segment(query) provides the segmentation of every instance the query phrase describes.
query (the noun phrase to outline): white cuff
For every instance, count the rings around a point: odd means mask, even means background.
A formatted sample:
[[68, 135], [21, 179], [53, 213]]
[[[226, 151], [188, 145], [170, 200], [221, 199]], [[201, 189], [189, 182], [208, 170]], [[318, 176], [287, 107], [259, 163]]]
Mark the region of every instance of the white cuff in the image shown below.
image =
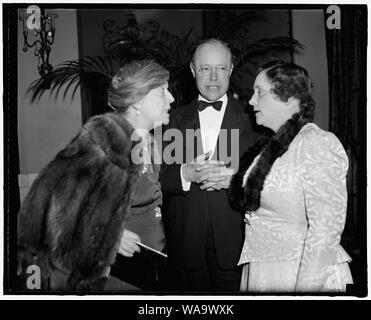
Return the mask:
[[182, 171], [182, 169], [184, 165], [183, 163], [180, 168], [180, 174], [181, 180], [183, 191], [188, 191], [190, 190], [191, 182], [186, 181], [183, 176]]

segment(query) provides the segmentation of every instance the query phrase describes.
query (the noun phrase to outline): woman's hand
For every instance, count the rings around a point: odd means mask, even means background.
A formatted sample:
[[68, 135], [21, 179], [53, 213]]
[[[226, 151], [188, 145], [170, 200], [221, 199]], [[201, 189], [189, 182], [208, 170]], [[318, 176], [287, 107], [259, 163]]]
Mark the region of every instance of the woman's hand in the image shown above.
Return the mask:
[[137, 234], [126, 229], [124, 229], [124, 230], [119, 249], [119, 253], [126, 257], [132, 257], [135, 252], [140, 252], [140, 247], [135, 243], [137, 242], [141, 242], [140, 238]]

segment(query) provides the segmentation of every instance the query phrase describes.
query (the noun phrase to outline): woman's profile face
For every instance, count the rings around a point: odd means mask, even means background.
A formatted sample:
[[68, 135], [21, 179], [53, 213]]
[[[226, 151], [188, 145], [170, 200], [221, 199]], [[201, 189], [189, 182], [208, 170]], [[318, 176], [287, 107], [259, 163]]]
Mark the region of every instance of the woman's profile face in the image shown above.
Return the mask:
[[159, 126], [163, 124], [165, 125], [169, 123], [169, 116], [170, 104], [175, 100], [171, 94], [168, 90], [168, 82], [160, 86], [149, 91], [147, 95], [141, 100], [141, 115], [144, 119], [152, 124], [151, 128]]
[[254, 85], [254, 93], [249, 102], [254, 108], [256, 118], [256, 122], [258, 125], [262, 125], [271, 129], [276, 132], [284, 122], [282, 119], [283, 114], [281, 114], [285, 112], [285, 103], [278, 98], [272, 91], [273, 85], [269, 82], [265, 72], [263, 69], [258, 75], [255, 80]]

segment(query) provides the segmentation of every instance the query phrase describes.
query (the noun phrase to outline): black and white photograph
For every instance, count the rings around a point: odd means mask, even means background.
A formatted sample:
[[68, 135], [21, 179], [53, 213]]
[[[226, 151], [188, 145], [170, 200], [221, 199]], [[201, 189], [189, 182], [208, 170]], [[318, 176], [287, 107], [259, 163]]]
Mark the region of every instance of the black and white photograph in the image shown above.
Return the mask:
[[[267, 298], [368, 299], [366, 134], [368, 9], [366, 4], [146, 3], [27, 3], [2, 3], [3, 57], [3, 293], [7, 297], [110, 297], [180, 297], [252, 299]], [[171, 318], [173, 313], [205, 314], [234, 312], [230, 305], [218, 305], [218, 311], [190, 305], [159, 309], [144, 304], [136, 310], [139, 315], [156, 315]]]

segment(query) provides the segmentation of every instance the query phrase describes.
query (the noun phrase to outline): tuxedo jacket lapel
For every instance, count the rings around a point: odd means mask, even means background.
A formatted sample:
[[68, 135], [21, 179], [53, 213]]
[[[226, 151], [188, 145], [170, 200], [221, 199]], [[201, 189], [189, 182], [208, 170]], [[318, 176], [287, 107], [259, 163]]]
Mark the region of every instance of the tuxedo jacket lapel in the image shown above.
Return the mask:
[[233, 98], [229, 97], [228, 102], [228, 103], [224, 116], [221, 126], [221, 129], [243, 129], [244, 125], [245, 118], [244, 115], [238, 114], [236, 113], [236, 109], [234, 108], [235, 102], [234, 104]]
[[[238, 158], [233, 160], [238, 162], [239, 152], [232, 154], [232, 143], [237, 143], [236, 138], [238, 136], [239, 141], [242, 134], [242, 130], [244, 129], [244, 122], [247, 121], [244, 114], [238, 113], [236, 112], [236, 108], [234, 108], [235, 103], [233, 98], [229, 97], [228, 102], [227, 108], [226, 108], [218, 138], [215, 151], [214, 151], [212, 159], [217, 160], [221, 160], [227, 163], [233, 162], [231, 156], [237, 157]], [[232, 134], [232, 129], [237, 130], [237, 135]], [[239, 142], [238, 148], [240, 148], [240, 144]], [[234, 146], [235, 149], [238, 146]]]
[[200, 124], [197, 105], [197, 100], [188, 105], [180, 115], [178, 119], [179, 127], [181, 130], [183, 137], [183, 148], [185, 159], [187, 163], [191, 161], [195, 158], [203, 154], [203, 150], [201, 134], [200, 129]]

